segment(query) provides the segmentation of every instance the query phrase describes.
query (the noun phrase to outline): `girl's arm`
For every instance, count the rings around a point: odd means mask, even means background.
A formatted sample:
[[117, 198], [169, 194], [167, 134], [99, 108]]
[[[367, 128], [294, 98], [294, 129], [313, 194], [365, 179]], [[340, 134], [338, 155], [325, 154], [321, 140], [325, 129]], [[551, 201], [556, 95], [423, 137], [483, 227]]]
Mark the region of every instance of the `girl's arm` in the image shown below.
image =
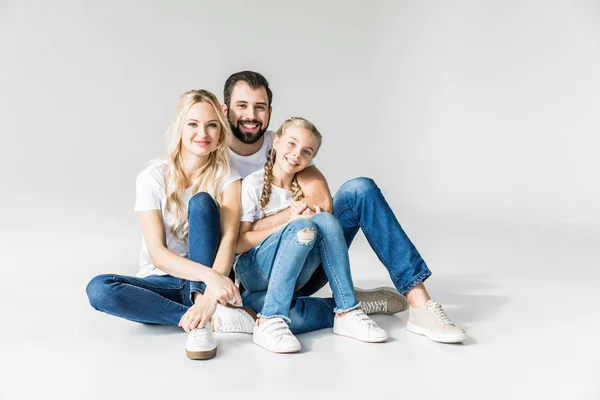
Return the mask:
[[213, 267], [214, 270], [225, 276], [229, 275], [233, 262], [237, 241], [241, 215], [241, 205], [240, 201], [241, 193], [241, 180], [237, 180], [228, 186], [221, 195], [220, 217], [221, 235], [221, 239]]
[[[301, 200], [309, 207], [313, 207], [313, 205], [318, 205], [322, 211], [328, 212], [332, 212], [332, 200], [326, 179], [320, 171], [313, 165], [306, 168], [297, 175], [298, 182], [302, 189], [305, 197]], [[292, 213], [288, 208], [277, 213], [254, 222], [251, 229], [254, 231], [259, 231], [279, 227], [289, 221]]]
[[243, 253], [248, 251], [261, 242], [271, 234], [275, 232], [285, 225], [289, 222], [289, 217], [284, 223], [277, 226], [272, 226], [264, 230], [256, 231], [251, 230], [252, 224], [251, 222], [243, 221], [240, 226], [239, 234], [236, 249], [236, 253]]

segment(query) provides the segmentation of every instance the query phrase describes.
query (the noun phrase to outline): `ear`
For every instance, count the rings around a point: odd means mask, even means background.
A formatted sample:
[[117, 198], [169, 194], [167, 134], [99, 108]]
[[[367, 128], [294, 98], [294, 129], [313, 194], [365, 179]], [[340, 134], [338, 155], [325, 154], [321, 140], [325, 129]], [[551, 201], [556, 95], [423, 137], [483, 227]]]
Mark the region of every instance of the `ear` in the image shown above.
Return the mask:
[[227, 116], [227, 112], [228, 108], [226, 104], [221, 104], [222, 110], [225, 115], [226, 116]]
[[279, 144], [280, 140], [279, 136], [275, 135], [274, 138], [273, 143], [273, 147], [276, 151]]

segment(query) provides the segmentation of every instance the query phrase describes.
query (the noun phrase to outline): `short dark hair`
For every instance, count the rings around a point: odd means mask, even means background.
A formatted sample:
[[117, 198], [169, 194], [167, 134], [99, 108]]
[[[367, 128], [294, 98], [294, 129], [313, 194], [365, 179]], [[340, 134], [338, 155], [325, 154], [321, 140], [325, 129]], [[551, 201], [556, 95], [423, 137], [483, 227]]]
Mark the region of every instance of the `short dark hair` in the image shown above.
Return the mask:
[[268, 106], [271, 107], [272, 99], [273, 95], [268, 82], [264, 76], [259, 73], [251, 71], [242, 71], [232, 74], [226, 81], [224, 87], [224, 101], [228, 108], [230, 107], [231, 95], [234, 87], [238, 82], [242, 81], [246, 83], [254, 90], [264, 87], [266, 90], [268, 98]]

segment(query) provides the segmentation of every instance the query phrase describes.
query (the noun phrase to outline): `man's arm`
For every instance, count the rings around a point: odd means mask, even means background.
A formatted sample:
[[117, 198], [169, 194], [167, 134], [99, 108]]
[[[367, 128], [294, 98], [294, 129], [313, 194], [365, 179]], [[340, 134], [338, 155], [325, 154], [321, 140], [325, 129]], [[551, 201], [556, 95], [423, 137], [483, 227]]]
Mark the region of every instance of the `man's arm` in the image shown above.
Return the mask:
[[[332, 199], [326, 179], [316, 167], [313, 165], [306, 168], [297, 175], [298, 182], [304, 194], [303, 202], [314, 211], [314, 205], [318, 205], [322, 211], [328, 212], [332, 212]], [[251, 230], [253, 231], [270, 229], [281, 225], [288, 222], [291, 216], [291, 210], [288, 208], [278, 213], [259, 220], [253, 223]]]

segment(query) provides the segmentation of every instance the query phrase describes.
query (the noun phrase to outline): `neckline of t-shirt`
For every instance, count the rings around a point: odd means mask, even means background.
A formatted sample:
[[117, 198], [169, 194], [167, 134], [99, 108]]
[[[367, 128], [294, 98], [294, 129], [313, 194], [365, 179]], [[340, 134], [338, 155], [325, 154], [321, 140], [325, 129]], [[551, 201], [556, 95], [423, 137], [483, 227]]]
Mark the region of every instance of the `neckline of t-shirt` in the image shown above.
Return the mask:
[[271, 131], [266, 131], [264, 135], [263, 136], [263, 143], [260, 149], [255, 152], [255, 153], [245, 156], [236, 153], [230, 148], [229, 147], [230, 155], [244, 159], [245, 158], [260, 157], [261, 154], [263, 154], [265, 149], [267, 145], [266, 135], [268, 134], [271, 135]]

